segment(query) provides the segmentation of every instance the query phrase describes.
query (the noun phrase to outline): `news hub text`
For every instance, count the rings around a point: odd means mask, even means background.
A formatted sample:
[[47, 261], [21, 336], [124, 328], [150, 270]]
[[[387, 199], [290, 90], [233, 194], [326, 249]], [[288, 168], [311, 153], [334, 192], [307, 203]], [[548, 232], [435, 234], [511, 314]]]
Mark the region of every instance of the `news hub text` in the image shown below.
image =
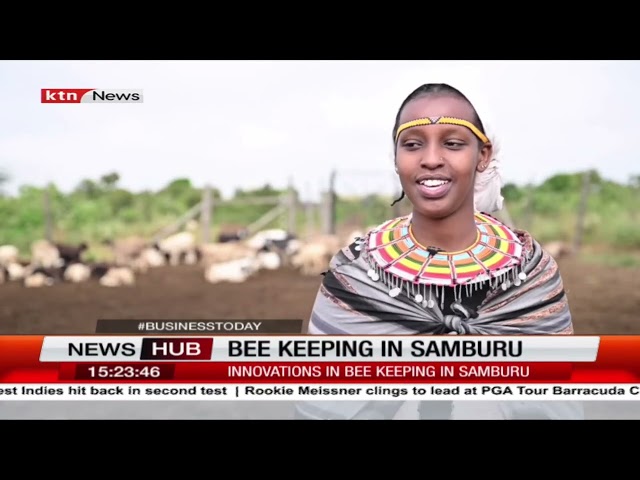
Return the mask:
[[[402, 341], [382, 340], [377, 347], [369, 340], [313, 340], [306, 338], [295, 340], [231, 340], [227, 342], [226, 356], [230, 359], [237, 358], [323, 358], [332, 357], [355, 358], [402, 357], [406, 355], [413, 357], [490, 357], [517, 358], [522, 356], [523, 350], [522, 340], [507, 340], [483, 341], [473, 340], [445, 342], [420, 339], [413, 340], [408, 343]], [[101, 341], [91, 342], [69, 343], [67, 354], [70, 358], [119, 356], [139, 358], [143, 360], [162, 360], [173, 359], [208, 360], [212, 358], [214, 340], [210, 338], [143, 338], [140, 350], [135, 342], [107, 342]]]

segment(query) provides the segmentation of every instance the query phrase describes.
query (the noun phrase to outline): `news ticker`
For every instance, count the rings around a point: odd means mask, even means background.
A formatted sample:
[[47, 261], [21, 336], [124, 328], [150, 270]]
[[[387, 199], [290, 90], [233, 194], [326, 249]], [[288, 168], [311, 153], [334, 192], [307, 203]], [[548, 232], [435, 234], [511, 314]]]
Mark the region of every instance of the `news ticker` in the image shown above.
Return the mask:
[[218, 335], [225, 334], [235, 335], [246, 334], [298, 334], [302, 333], [303, 320], [298, 319], [238, 320], [117, 320], [99, 319], [96, 325], [96, 334], [114, 334], [169, 335], [180, 334], [185, 335], [200, 334], [209, 335], [214, 334]]
[[610, 400], [627, 401], [640, 399], [640, 385], [616, 384], [599, 385], [583, 384], [568, 385], [550, 384], [530, 384], [496, 385], [489, 384], [467, 385], [450, 384], [444, 385], [401, 384], [395, 385], [364, 385], [356, 383], [339, 385], [271, 384], [242, 385], [226, 384], [124, 384], [118, 385], [86, 384], [82, 385], [70, 384], [0, 384], [0, 401], [53, 400], [67, 400], [85, 401], [89, 400], [128, 401], [134, 400], [151, 401], [185, 400], [208, 401], [216, 400], [227, 401], [423, 401], [565, 401]]
[[0, 336], [0, 384], [138, 383], [267, 384], [276, 382], [280, 384], [484, 384], [640, 384], [640, 336], [325, 336], [236, 336], [223, 335], [186, 337], [164, 336]]

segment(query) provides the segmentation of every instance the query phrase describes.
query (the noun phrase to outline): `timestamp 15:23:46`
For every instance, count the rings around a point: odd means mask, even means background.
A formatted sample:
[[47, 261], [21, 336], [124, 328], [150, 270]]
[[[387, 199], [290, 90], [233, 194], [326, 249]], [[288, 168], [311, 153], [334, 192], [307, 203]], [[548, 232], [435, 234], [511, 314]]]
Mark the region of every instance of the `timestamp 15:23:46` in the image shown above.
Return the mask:
[[76, 365], [75, 380], [116, 380], [120, 379], [153, 380], [172, 380], [174, 375], [175, 365], [166, 363], [162, 364], [89, 364], [80, 363]]

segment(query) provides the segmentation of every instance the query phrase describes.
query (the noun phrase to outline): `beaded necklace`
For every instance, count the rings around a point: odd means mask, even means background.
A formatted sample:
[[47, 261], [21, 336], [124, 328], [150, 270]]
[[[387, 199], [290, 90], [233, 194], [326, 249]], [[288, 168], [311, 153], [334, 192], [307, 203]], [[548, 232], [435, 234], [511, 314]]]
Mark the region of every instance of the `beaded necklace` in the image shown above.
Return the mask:
[[505, 291], [512, 285], [519, 286], [527, 277], [524, 271], [524, 250], [522, 242], [512, 230], [490, 215], [476, 212], [475, 219], [478, 232], [475, 242], [466, 249], [455, 252], [447, 252], [434, 247], [424, 247], [417, 242], [411, 231], [411, 215], [388, 220], [369, 232], [364, 238], [358, 240], [355, 249], [363, 251], [363, 257], [370, 267], [367, 274], [374, 281], [382, 281], [389, 289], [389, 295], [396, 298], [404, 289], [408, 297], [432, 309], [437, 298], [444, 299], [445, 288], [454, 288], [454, 301], [459, 301], [465, 296], [469, 296], [489, 283], [492, 288], [500, 286]]

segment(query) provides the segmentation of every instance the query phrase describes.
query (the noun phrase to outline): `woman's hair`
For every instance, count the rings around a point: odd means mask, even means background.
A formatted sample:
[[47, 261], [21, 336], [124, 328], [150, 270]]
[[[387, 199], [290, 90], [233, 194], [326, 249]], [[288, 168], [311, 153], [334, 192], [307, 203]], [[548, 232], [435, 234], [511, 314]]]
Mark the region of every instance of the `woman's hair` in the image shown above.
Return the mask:
[[[432, 83], [422, 85], [409, 94], [402, 103], [397, 113], [392, 133], [392, 139], [394, 143], [394, 159], [396, 150], [395, 145], [396, 134], [400, 124], [400, 118], [403, 110], [407, 104], [416, 99], [427, 97], [451, 97], [460, 99], [466, 102], [472, 108], [472, 122], [482, 133], [486, 135], [484, 126], [474, 106], [464, 94], [457, 89], [447, 84], [441, 83]], [[401, 194], [390, 206], [393, 206], [404, 198], [405, 194], [403, 190]], [[497, 173], [496, 166], [493, 158], [491, 161], [493, 167], [492, 171]]]
[[403, 110], [407, 104], [416, 99], [427, 97], [451, 97], [460, 99], [464, 101], [471, 107], [473, 114], [471, 121], [483, 134], [486, 134], [483, 124], [473, 105], [464, 94], [455, 88], [447, 84], [437, 83], [431, 84], [424, 84], [413, 91], [402, 103], [397, 113], [392, 134], [392, 139], [395, 145], [396, 134], [400, 124], [400, 118]]

